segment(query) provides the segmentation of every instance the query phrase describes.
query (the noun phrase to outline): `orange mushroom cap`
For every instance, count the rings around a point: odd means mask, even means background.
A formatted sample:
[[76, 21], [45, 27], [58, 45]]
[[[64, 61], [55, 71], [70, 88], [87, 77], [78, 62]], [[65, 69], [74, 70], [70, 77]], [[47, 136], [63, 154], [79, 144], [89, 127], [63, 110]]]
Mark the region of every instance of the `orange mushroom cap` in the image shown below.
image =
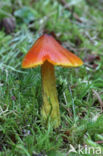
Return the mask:
[[45, 34], [41, 36], [35, 43], [26, 55], [23, 60], [22, 65], [23, 68], [28, 68], [35, 67], [35, 66], [43, 64], [46, 60], [47, 61], [52, 64], [55, 65], [63, 66], [68, 67], [74, 67], [81, 66], [83, 64], [82, 60], [72, 53], [60, 45], [51, 35]]

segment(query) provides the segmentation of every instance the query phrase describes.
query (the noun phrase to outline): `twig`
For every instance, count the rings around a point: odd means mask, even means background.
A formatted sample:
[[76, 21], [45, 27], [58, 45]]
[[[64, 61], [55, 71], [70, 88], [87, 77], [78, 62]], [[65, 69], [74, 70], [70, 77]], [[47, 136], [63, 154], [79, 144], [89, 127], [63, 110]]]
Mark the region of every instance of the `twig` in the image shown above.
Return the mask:
[[103, 144], [103, 141], [96, 141], [96, 143], [101, 144]]
[[97, 91], [96, 92], [93, 88], [92, 90], [94, 94], [97, 98], [100, 104], [101, 108], [102, 110], [103, 108], [103, 102], [100, 96]]
[[65, 0], [58, 0], [64, 7], [65, 5], [65, 9], [66, 9], [73, 13], [73, 17], [80, 23], [82, 23], [83, 22], [75, 12], [74, 14], [72, 10]]

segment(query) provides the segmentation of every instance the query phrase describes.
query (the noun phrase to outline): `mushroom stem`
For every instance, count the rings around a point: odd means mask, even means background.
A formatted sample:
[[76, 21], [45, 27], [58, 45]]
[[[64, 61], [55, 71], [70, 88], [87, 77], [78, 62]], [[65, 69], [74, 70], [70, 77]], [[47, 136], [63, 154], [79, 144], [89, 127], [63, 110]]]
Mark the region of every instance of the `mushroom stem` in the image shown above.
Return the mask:
[[54, 126], [56, 129], [60, 124], [60, 118], [59, 105], [57, 93], [56, 86], [56, 82], [54, 70], [54, 66], [50, 63], [47, 61], [45, 61], [44, 64], [42, 64], [41, 68], [42, 82], [43, 99], [43, 104], [41, 112], [43, 119], [43, 120], [47, 122], [50, 121]]

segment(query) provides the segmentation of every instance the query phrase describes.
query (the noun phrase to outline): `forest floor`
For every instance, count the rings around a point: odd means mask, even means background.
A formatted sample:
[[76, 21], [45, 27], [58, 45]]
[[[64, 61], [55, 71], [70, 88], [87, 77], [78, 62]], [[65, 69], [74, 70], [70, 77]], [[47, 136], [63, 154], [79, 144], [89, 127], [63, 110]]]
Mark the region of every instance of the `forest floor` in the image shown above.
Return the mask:
[[[16, 1], [8, 0], [0, 0], [0, 16], [2, 28], [0, 31], [0, 102], [0, 156], [78, 156], [96, 156], [98, 155], [103, 156], [103, 6], [103, 2], [100, 0], [65, 0], [67, 1], [59, 0], [44, 0], [27, 0], [29, 1], [21, 0]], [[42, 33], [44, 30], [55, 33], [56, 39], [60, 41], [63, 46], [75, 54], [83, 60], [84, 65], [78, 68], [73, 68], [55, 67], [56, 81], [59, 101], [60, 105], [61, 125], [59, 128], [54, 130], [50, 124], [46, 128], [42, 123], [42, 118], [40, 112], [42, 101], [41, 83], [40, 66], [32, 69], [22, 69], [21, 64], [24, 56], [33, 44]], [[11, 25], [9, 21], [13, 17], [16, 21], [16, 26], [14, 30], [15, 22], [11, 20]], [[69, 151], [72, 147], [75, 149], [74, 153]], [[3, 20], [8, 17], [8, 20]]]

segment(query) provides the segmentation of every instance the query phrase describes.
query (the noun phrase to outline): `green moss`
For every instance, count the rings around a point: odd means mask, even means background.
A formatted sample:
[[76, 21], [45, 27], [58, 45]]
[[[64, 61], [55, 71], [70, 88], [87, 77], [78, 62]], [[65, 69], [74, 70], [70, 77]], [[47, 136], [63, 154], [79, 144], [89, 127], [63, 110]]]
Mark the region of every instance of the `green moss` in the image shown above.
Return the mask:
[[[41, 0], [35, 1], [27, 0], [29, 1], [21, 0], [17, 1], [7, 0], [0, 0], [0, 6], [2, 6], [0, 13], [0, 18], [6, 17], [10, 17], [13, 10], [16, 21], [16, 30], [11, 34], [7, 34], [2, 30], [0, 30], [0, 156], [23, 156], [25, 155], [30, 156], [34, 153], [41, 154], [39, 153], [56, 156], [60, 151], [62, 156], [68, 153], [71, 143], [76, 149], [78, 144], [97, 145], [103, 149], [103, 144], [95, 144], [96, 141], [103, 141], [103, 118], [100, 105], [100, 101], [93, 91], [94, 89], [98, 94], [100, 99], [103, 101], [103, 48], [103, 24], [102, 1], [100, 2], [96, 0], [92, 2], [92, 0], [79, 2], [68, 0], [67, 1], [71, 8], [74, 7], [74, 12], [84, 21], [81, 23], [77, 22], [72, 13], [63, 7], [58, 1], [48, 0], [43, 1]], [[40, 67], [33, 69], [26, 69], [28, 70], [21, 69], [21, 62], [24, 56], [44, 29], [49, 32], [53, 31], [56, 35], [58, 40], [63, 44], [63, 46], [76, 54], [83, 60], [87, 59], [89, 55], [96, 55], [98, 59], [94, 59], [90, 62], [86, 61], [84, 66], [77, 68], [68, 68], [55, 67], [58, 95], [60, 104], [61, 120], [61, 127], [54, 131], [49, 124], [48, 128], [43, 127], [40, 113], [42, 104], [41, 86]], [[20, 12], [19, 16], [15, 15], [18, 10], [24, 11], [22, 16]], [[32, 18], [29, 17], [31, 11]], [[30, 11], [28, 14], [28, 8]], [[97, 67], [95, 68], [96, 63]]]

